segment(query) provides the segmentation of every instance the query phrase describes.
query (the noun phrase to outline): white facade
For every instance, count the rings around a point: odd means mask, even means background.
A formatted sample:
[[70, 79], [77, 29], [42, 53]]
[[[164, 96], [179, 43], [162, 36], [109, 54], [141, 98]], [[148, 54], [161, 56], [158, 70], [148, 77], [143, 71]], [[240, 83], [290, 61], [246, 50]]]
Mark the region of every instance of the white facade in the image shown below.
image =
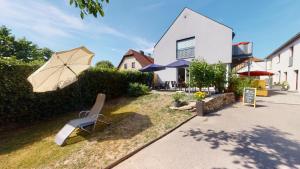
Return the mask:
[[267, 57], [267, 71], [270, 71], [274, 73], [274, 74], [272, 78], [273, 83], [275, 83], [287, 81], [290, 87], [290, 90], [294, 91], [296, 90], [300, 91], [300, 84], [299, 86], [300, 80], [299, 74], [300, 66], [300, 38], [299, 34], [298, 34], [277, 50]]
[[137, 61], [135, 57], [131, 56], [128, 56], [124, 58], [120, 64], [119, 69], [120, 70], [128, 70], [132, 71], [134, 70], [138, 70], [142, 68], [142, 65]]
[[[194, 45], [193, 51], [187, 54], [193, 53], [194, 57], [186, 58], [186, 60], [199, 59], [203, 59], [207, 62], [211, 64], [220, 62], [230, 64], [232, 60], [232, 29], [209, 18], [193, 11], [187, 8], [185, 8], [155, 46], [153, 54], [155, 64], [166, 65], [175, 61], [176, 61], [178, 54], [178, 48], [190, 45]], [[167, 68], [166, 70], [158, 71], [157, 73], [161, 81], [178, 81], [177, 69], [173, 68]], [[188, 42], [179, 44], [181, 41], [186, 39], [190, 40]]]

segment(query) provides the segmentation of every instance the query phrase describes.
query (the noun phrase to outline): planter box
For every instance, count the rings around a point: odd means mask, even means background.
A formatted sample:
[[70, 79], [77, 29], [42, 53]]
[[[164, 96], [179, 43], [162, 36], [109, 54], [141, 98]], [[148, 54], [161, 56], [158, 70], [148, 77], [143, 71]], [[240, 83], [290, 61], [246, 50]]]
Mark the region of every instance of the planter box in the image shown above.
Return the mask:
[[204, 116], [204, 106], [205, 102], [203, 101], [197, 101], [196, 104], [196, 111], [198, 116]]

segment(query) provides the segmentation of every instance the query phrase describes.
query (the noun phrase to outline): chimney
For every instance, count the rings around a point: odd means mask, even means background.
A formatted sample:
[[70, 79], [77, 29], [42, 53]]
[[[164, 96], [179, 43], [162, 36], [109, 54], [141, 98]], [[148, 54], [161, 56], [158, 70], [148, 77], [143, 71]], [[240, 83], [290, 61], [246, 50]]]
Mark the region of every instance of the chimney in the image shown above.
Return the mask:
[[140, 54], [145, 55], [143, 50], [140, 50]]

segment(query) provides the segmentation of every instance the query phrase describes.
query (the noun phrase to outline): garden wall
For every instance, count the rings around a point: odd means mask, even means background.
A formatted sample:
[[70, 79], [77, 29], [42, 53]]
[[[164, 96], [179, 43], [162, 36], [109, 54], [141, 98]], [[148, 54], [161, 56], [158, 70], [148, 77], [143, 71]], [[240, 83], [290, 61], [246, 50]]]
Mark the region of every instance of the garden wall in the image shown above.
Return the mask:
[[223, 94], [217, 94], [212, 96], [205, 100], [204, 108], [204, 112], [207, 113], [213, 112], [218, 110], [226, 106], [227, 105], [231, 104], [235, 102], [235, 97], [234, 93], [225, 93]]
[[4, 59], [0, 59], [0, 127], [11, 123], [20, 124], [26, 124], [26, 123], [43, 119], [47, 119], [67, 112], [89, 108], [93, 103], [97, 93], [105, 93], [108, 99], [109, 99], [125, 95], [130, 82], [136, 82], [146, 84], [151, 78], [151, 74], [147, 74], [138, 72], [121, 72], [114, 70], [94, 68], [89, 69], [79, 76], [79, 80], [71, 85], [61, 90], [43, 93], [33, 93], [31, 85], [27, 80], [27, 77], [39, 67], [42, 63], [26, 63], [18, 61], [9, 61]]

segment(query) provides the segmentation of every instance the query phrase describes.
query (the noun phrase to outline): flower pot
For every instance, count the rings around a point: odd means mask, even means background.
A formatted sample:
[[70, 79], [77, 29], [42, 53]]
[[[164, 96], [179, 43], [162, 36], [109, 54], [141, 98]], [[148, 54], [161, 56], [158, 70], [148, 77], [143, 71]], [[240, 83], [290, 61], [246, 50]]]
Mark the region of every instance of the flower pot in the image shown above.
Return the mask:
[[175, 101], [174, 103], [174, 107], [180, 107], [181, 103], [180, 101]]
[[206, 102], [202, 101], [197, 101], [196, 104], [196, 111], [198, 116], [204, 116], [204, 103]]

